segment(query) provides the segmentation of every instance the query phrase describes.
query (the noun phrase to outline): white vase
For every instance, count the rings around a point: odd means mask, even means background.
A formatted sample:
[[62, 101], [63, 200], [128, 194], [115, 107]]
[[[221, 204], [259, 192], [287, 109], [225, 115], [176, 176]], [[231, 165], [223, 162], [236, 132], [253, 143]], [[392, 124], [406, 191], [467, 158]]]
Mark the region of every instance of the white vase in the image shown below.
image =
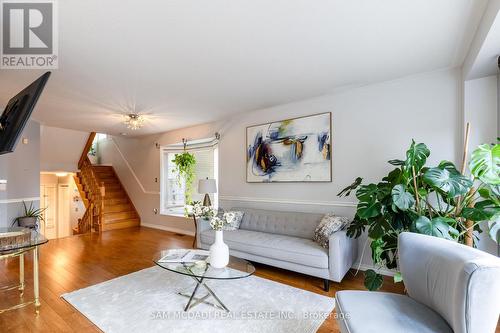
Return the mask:
[[210, 247], [210, 265], [215, 268], [222, 268], [226, 267], [229, 261], [229, 249], [227, 245], [223, 241], [223, 231], [221, 230], [219, 231], [215, 231], [215, 241]]

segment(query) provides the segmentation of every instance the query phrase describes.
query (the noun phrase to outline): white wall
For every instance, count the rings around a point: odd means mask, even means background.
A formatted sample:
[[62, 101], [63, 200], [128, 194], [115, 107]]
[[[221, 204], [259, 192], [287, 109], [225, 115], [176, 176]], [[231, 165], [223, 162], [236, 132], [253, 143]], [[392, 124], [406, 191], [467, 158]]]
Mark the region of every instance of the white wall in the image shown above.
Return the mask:
[[[0, 179], [8, 180], [7, 191], [0, 191], [0, 227], [9, 226], [14, 218], [18, 217], [22, 211], [22, 201], [34, 201], [34, 206], [38, 207], [39, 203], [39, 194], [40, 188], [39, 184], [40, 166], [39, 162], [40, 154], [40, 126], [37, 122], [29, 121], [14, 152], [0, 156]], [[22, 138], [28, 139], [28, 144], [22, 144]]]
[[42, 171], [60, 171], [75, 172], [78, 168], [78, 162], [85, 144], [89, 136], [89, 132], [85, 132], [46, 126], [41, 126], [41, 158], [40, 162]]
[[[460, 71], [452, 69], [423, 74], [339, 92], [329, 95], [238, 115], [220, 122], [135, 139], [113, 138], [130, 166], [130, 169], [112, 141], [108, 141], [103, 147], [103, 163], [112, 163], [140, 213], [143, 224], [154, 224], [167, 228], [192, 232], [192, 222], [181, 218], [155, 215], [152, 210], [159, 207], [159, 183], [154, 182], [160, 175], [160, 154], [154, 143], [165, 145], [180, 142], [182, 138], [195, 139], [211, 137], [216, 130], [222, 134], [219, 147], [220, 162], [219, 187], [221, 205], [226, 208], [237, 206], [247, 206], [286, 210], [327, 212], [332, 210], [338, 214], [353, 216], [355, 203], [354, 198], [340, 199], [335, 195], [358, 176], [364, 177], [366, 181], [377, 181], [392, 169], [387, 160], [395, 158], [403, 158], [412, 138], [419, 142], [425, 142], [432, 151], [430, 163], [438, 163], [442, 158], [458, 162], [461, 151], [461, 133], [462, 127], [460, 81]], [[245, 182], [245, 128], [251, 125], [322, 112], [333, 112], [333, 182], [320, 184], [300, 183], [251, 184]]]

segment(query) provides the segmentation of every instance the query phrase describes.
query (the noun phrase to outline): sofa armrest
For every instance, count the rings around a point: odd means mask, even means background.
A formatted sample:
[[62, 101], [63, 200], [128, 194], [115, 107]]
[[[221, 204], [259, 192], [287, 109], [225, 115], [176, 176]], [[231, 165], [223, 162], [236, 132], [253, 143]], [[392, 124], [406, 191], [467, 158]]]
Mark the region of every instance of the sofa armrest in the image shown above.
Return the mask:
[[331, 281], [340, 282], [347, 272], [350, 269], [357, 258], [357, 240], [348, 237], [345, 230], [341, 230], [332, 234], [329, 239], [329, 268]]
[[196, 229], [196, 244], [198, 248], [201, 248], [201, 233], [204, 231], [211, 229], [211, 228], [210, 224], [208, 220], [201, 218], [197, 218], [199, 219], [196, 219], [197, 228]]

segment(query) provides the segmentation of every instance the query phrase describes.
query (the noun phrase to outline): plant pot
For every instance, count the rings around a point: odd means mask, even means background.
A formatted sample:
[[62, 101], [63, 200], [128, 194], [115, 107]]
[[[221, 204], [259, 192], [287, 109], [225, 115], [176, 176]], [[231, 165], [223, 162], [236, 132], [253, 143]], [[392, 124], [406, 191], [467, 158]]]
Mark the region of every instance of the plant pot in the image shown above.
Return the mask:
[[210, 265], [215, 268], [222, 268], [226, 267], [229, 262], [229, 249], [227, 245], [223, 241], [223, 231], [221, 230], [219, 231], [215, 231], [215, 242], [210, 247]]
[[20, 217], [16, 219], [19, 226], [20, 227], [35, 229], [37, 228], [37, 218], [35, 217]]

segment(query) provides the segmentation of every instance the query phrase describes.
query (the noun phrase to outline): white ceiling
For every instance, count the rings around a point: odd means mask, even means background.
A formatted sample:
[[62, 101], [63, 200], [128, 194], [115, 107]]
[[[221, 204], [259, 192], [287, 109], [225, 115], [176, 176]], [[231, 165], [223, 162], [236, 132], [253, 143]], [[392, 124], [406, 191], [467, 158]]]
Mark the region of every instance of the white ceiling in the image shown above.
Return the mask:
[[[59, 0], [59, 69], [54, 71], [33, 118], [51, 126], [112, 133], [127, 132], [118, 115], [135, 110], [150, 116], [146, 126], [133, 134], [155, 133], [215, 120], [233, 114], [322, 95], [342, 86], [358, 85], [388, 80], [416, 73], [461, 65], [473, 34], [488, 1], [454, 0], [335, 0], [255, 0], [251, 1], [229, 0], [196, 1], [190, 0], [152, 1], [122, 0]], [[38, 75], [41, 71], [1, 70], [0, 75], [0, 105], [4, 106], [9, 98]]]
[[478, 28], [464, 65], [465, 74], [467, 79], [474, 79], [488, 76], [495, 75], [499, 72], [497, 59], [500, 55], [500, 0], [489, 1], [489, 4]]

